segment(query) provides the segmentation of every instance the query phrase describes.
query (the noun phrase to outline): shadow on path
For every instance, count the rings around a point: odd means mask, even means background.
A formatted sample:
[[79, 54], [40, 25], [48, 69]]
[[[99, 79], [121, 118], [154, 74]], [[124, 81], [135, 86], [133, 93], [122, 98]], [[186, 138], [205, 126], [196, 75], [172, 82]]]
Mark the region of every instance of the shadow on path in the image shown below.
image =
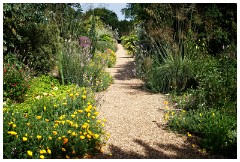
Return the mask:
[[117, 69], [117, 71], [115, 75], [114, 74], [114, 79], [119, 80], [127, 80], [134, 79], [135, 77], [135, 72], [134, 74], [135, 68], [135, 66], [133, 61], [127, 61], [126, 63], [122, 65], [118, 65], [113, 68]]
[[132, 151], [126, 151], [121, 149], [121, 148], [114, 145], [110, 145], [109, 148], [112, 154], [113, 155], [106, 154], [102, 154], [96, 157], [96, 158], [103, 159], [205, 159], [222, 158], [220, 157], [212, 156], [208, 155], [205, 153], [199, 153], [199, 152], [195, 147], [195, 149], [190, 145], [192, 144], [187, 143], [180, 147], [178, 145], [170, 144], [165, 144], [159, 143], [155, 145], [164, 151], [171, 152], [171, 154], [167, 154], [160, 150], [157, 150], [145, 142], [140, 139], [135, 139], [134, 142], [142, 147], [143, 147], [145, 155]]

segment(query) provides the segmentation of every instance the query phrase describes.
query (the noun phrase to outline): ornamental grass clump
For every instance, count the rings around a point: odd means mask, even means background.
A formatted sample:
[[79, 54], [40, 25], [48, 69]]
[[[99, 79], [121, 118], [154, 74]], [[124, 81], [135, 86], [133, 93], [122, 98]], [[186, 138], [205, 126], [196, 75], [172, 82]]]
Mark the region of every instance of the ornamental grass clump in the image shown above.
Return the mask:
[[94, 104], [91, 93], [84, 88], [76, 87], [68, 90], [67, 91], [65, 98], [59, 98], [54, 95], [43, 95], [38, 99], [34, 100], [35, 104], [32, 104], [32, 110], [28, 112], [10, 107], [4, 108], [3, 117], [4, 121], [3, 126], [3, 158], [15, 158], [19, 159], [24, 158], [42, 159], [51, 158], [82, 158], [86, 155], [90, 156], [98, 152], [106, 141], [106, 137], [103, 129], [105, 121], [98, 118], [98, 112]]

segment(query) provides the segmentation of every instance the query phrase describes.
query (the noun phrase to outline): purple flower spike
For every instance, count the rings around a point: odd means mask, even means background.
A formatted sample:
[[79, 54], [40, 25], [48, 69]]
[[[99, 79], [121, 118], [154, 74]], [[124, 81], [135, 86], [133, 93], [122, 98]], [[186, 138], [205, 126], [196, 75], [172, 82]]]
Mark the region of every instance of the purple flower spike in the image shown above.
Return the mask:
[[91, 42], [89, 38], [85, 36], [80, 36], [79, 39], [79, 45], [84, 48], [89, 48], [91, 46]]

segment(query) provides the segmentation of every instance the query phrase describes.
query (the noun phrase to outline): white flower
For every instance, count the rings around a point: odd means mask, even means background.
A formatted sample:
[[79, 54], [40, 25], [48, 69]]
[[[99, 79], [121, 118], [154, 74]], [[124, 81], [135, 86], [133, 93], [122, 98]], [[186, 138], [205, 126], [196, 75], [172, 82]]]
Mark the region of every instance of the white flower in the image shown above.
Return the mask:
[[56, 90], [57, 92], [58, 88], [58, 87], [55, 86], [53, 89], [54, 90]]

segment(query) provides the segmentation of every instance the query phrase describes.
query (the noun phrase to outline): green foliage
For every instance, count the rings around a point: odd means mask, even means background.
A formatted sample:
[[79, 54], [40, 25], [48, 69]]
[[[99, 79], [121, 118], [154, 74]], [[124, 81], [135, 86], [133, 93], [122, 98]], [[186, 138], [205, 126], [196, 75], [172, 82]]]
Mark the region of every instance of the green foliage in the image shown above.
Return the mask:
[[113, 51], [117, 51], [117, 45], [114, 41], [114, 43], [112, 43], [108, 41], [98, 41], [96, 47], [97, 50], [103, 52], [107, 49], [109, 48], [110, 49]]
[[[97, 82], [103, 83], [101, 81], [102, 76], [101, 75], [106, 73], [103, 72], [108, 65], [110, 65], [114, 63], [110, 53], [109, 57], [105, 57], [107, 58], [95, 56], [92, 59], [92, 55], [90, 53], [89, 48], [80, 48], [76, 42], [69, 42], [71, 43], [66, 43], [66, 46], [62, 54], [62, 60], [61, 64], [62, 70], [62, 74], [66, 83], [74, 83], [79, 85], [80, 86], [88, 87], [92, 87], [92, 89], [104, 89], [107, 87], [101, 88], [97, 87], [102, 85], [95, 86]], [[109, 85], [110, 81], [103, 84], [105, 85]], [[107, 53], [106, 56], [108, 56]], [[111, 78], [108, 79], [111, 80]]]
[[12, 100], [14, 100], [18, 102], [22, 102], [23, 100], [24, 95], [28, 89], [28, 81], [29, 75], [27, 67], [25, 66], [21, 63], [16, 61], [16, 59], [12, 58], [9, 54], [9, 57], [4, 58], [7, 59], [6, 64], [4, 61], [3, 68], [4, 68], [3, 73], [3, 98], [4, 102], [8, 98]]
[[38, 6], [34, 4], [4, 4], [4, 33], [5, 49], [4, 56], [8, 53], [14, 53], [18, 59], [20, 61], [27, 65], [38, 73], [43, 73], [49, 71], [54, 64], [55, 55], [60, 47], [59, 42], [60, 40], [59, 35], [59, 31], [56, 25], [48, 23], [44, 17], [44, 12], [46, 8], [46, 5], [42, 4]]
[[98, 51], [105, 52], [105, 50], [109, 48], [110, 49], [114, 51], [115, 53], [117, 50], [117, 45], [116, 41], [114, 37], [114, 32], [110, 30], [110, 29], [106, 27], [107, 28], [97, 28], [97, 41], [98, 39], [96, 46], [96, 48]]
[[135, 55], [136, 51], [136, 41], [138, 40], [136, 35], [132, 34], [129, 36], [122, 36], [121, 39], [121, 43], [126, 50], [127, 50], [127, 54], [131, 55]]
[[[17, 104], [4, 108], [4, 115], [3, 135], [4, 137], [3, 146], [4, 151], [3, 158], [31, 158], [35, 159], [40, 158], [83, 158], [91, 155], [99, 151], [102, 145], [105, 141], [105, 135], [102, 129], [103, 129], [104, 123], [100, 120], [95, 118], [98, 114], [94, 105], [92, 94], [84, 88], [80, 88], [72, 85], [64, 89], [64, 97], [59, 97], [62, 93], [55, 87], [52, 88], [52, 93], [48, 90], [42, 91], [42, 95], [37, 96], [34, 100], [25, 104], [32, 107], [28, 111], [21, 109]], [[46, 84], [45, 87], [53, 85], [46, 83], [52, 80], [42, 77], [38, 80], [41, 85]], [[38, 85], [32, 85], [33, 89], [39, 88]], [[40, 80], [43, 80], [42, 84]]]
[[111, 68], [115, 66], [116, 62], [116, 54], [112, 51], [114, 50], [108, 49], [106, 49], [104, 53], [98, 53], [95, 55], [95, 59], [100, 60], [102, 60], [102, 63], [107, 65], [108, 68]]
[[119, 35], [120, 37], [130, 35], [130, 34], [132, 31], [134, 27], [133, 21], [121, 20], [123, 21], [119, 21], [119, 25], [118, 29]]
[[195, 111], [189, 110], [191, 111], [183, 111], [172, 115], [169, 113], [171, 117], [168, 123], [171, 129], [179, 131], [183, 133], [184, 132], [190, 132], [201, 137], [200, 146], [211, 151], [228, 157], [235, 158], [236, 156], [237, 136], [236, 132], [237, 124], [237, 120], [236, 115], [232, 115], [223, 111], [214, 109], [208, 109], [210, 110], [203, 109], [199, 109]]
[[92, 16], [90, 15], [98, 16], [104, 24], [111, 26], [114, 31], [117, 27], [118, 29], [118, 18], [115, 12], [109, 10], [105, 8], [93, 8], [95, 9], [91, 9], [86, 12], [84, 16], [87, 17], [85, 18]]
[[235, 109], [237, 98], [237, 60], [228, 58], [222, 58], [218, 60], [214, 58], [209, 57], [202, 60], [198, 60], [195, 64], [196, 71], [196, 77], [199, 83], [199, 87], [196, 92], [195, 95], [197, 99], [198, 104], [202, 104], [209, 107], [215, 107], [220, 109], [223, 108], [230, 109], [229, 104], [232, 104], [231, 109]]
[[26, 96], [27, 95], [33, 97], [35, 97], [39, 95], [42, 95], [43, 92], [48, 93], [50, 93], [53, 89], [55, 87], [60, 87], [59, 81], [56, 79], [50, 76], [49, 76], [44, 75], [40, 76], [33, 78], [29, 81], [29, 83], [31, 86], [27, 92]]
[[192, 65], [190, 60], [186, 58], [182, 59], [181, 57], [176, 58], [170, 57], [173, 55], [169, 55], [168, 57], [164, 59], [164, 63], [162, 63], [159, 67], [159, 64], [155, 63], [151, 64], [153, 65], [147, 65], [150, 66], [150, 69], [146, 75], [146, 85], [147, 87], [155, 92], [164, 92], [166, 93], [170, 91], [170, 90], [174, 90], [178, 92], [185, 89], [187, 85], [188, 79], [193, 78]]

